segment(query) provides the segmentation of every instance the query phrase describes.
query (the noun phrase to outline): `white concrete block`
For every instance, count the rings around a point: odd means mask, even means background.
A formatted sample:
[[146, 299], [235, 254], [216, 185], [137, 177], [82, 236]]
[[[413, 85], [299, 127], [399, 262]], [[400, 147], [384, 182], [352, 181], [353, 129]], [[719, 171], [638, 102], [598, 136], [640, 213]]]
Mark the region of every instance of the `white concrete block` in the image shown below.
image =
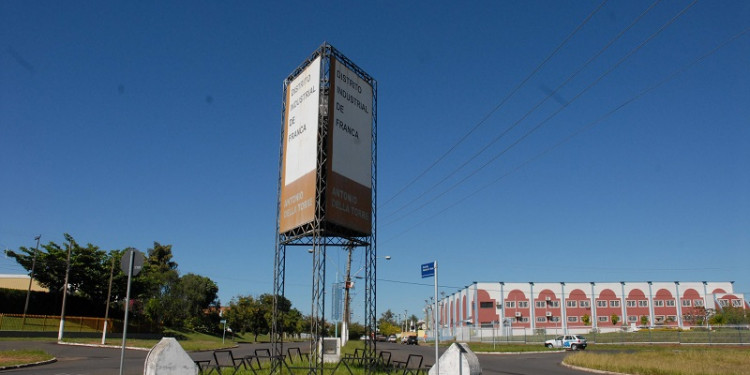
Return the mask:
[[318, 350], [322, 354], [324, 363], [335, 363], [339, 361], [341, 357], [341, 344], [339, 338], [335, 337], [329, 338], [323, 338], [320, 342]]
[[481, 375], [482, 371], [477, 357], [469, 348], [467, 344], [463, 343], [454, 343], [439, 357], [439, 374], [437, 371], [437, 366], [432, 366], [429, 371], [429, 375], [437, 375], [443, 374], [450, 375]]
[[149, 352], [146, 358], [144, 369], [144, 375], [197, 375], [199, 370], [197, 366], [192, 359], [182, 347], [175, 338], [167, 337], [163, 337]]

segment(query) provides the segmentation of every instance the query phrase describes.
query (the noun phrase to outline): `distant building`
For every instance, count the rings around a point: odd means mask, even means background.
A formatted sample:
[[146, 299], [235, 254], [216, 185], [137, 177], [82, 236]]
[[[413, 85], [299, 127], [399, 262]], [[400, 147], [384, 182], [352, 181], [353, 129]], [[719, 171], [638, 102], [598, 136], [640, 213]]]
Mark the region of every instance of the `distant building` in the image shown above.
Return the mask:
[[[598, 282], [520, 283], [486, 282], [475, 283], [441, 299], [438, 304], [440, 328], [445, 336], [453, 336], [466, 327], [499, 328], [509, 335], [513, 335], [514, 330], [558, 330], [563, 332], [584, 333], [594, 329], [609, 331], [638, 326], [660, 326], [686, 328], [697, 325], [704, 320], [706, 309], [718, 310], [726, 306], [750, 309], [743, 296], [734, 294], [732, 282], [643, 282]], [[613, 325], [613, 315], [616, 321]]]
[[[0, 274], [0, 289], [5, 289], [20, 290], [27, 291], [29, 287], [29, 283], [30, 277], [27, 275], [20, 275]], [[44, 287], [35, 280], [32, 281], [31, 291], [44, 292], [49, 292], [48, 288]]]

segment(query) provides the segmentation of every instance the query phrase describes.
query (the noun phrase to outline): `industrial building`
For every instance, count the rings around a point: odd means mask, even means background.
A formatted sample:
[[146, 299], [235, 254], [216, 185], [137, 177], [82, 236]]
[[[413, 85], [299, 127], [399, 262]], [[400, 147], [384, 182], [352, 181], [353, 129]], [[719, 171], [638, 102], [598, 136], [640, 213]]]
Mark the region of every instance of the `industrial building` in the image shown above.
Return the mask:
[[32, 281], [31, 285], [29, 285], [31, 280], [28, 275], [8, 274], [0, 274], [0, 289], [26, 290], [30, 290], [36, 292], [47, 292], [50, 291], [36, 280]]
[[677, 327], [686, 329], [702, 323], [708, 311], [715, 311], [727, 306], [750, 309], [743, 295], [736, 295], [733, 290], [733, 282], [688, 281], [662, 282], [641, 281], [637, 282], [476, 282], [450, 295], [443, 295], [438, 303], [438, 317], [442, 336], [457, 336], [466, 327], [498, 330], [502, 334], [513, 335], [522, 332], [544, 330], [584, 333], [594, 330], [602, 332], [641, 327]]

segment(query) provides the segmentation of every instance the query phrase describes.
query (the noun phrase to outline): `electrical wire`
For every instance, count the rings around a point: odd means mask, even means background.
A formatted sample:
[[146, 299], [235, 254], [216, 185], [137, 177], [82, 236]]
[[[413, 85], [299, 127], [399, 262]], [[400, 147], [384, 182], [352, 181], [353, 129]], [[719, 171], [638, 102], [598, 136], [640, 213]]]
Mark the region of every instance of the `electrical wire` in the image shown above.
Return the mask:
[[581, 28], [606, 4], [608, 0], [604, 0], [599, 6], [592, 11], [556, 48], [509, 93], [489, 112], [476, 124], [443, 154], [423, 171], [383, 203], [383, 207], [387, 206], [393, 200], [425, 175], [451, 153], [472, 134], [480, 127], [497, 111], [506, 104], [508, 100], [516, 94], [518, 90], [522, 87], [535, 75], [540, 71], [543, 66], [547, 64], [562, 48]]
[[441, 215], [445, 212], [493, 185], [508, 176], [539, 159], [560, 146], [566, 143], [578, 135], [589, 130], [611, 116], [618, 111], [660, 87], [686, 71], [715, 53], [722, 48], [746, 34], [750, 31], [750, 26], [724, 41], [715, 47], [656, 83], [640, 92], [590, 123], [580, 128], [552, 146], [546, 149], [490, 182], [471, 193], [456, 201], [442, 210], [430, 216], [392, 237], [382, 241], [386, 243], [412, 230], [418, 226]]
[[[463, 163], [456, 168], [442, 179], [424, 191], [418, 196], [405, 204], [390, 214], [394, 215], [417, 201], [428, 193], [432, 191], [448, 179], [452, 177], [496, 143], [522, 122], [530, 115], [542, 106], [549, 99], [553, 97], [564, 87], [569, 83], [594, 61], [599, 57], [607, 50], [618, 40], [633, 27], [658, 4], [662, 0], [656, 0], [613, 38], [603, 47], [575, 71], [569, 75], [567, 79], [560, 84], [545, 97], [541, 100], [510, 126], [490, 141], [482, 148]], [[387, 222], [385, 225], [391, 224], [391, 222]]]
[[569, 101], [526, 132], [520, 137], [500, 152], [495, 155], [463, 178], [437, 195], [400, 218], [386, 224], [387, 225], [413, 214], [435, 201], [464, 183], [497, 160], [507, 152], [515, 147], [546, 124], [553, 118], [568, 107], [615, 70], [627, 60], [672, 24], [680, 17], [686, 13], [698, 0], [694, 0], [648, 37], [637, 46], [631, 50], [621, 58], [611, 67], [583, 89]]

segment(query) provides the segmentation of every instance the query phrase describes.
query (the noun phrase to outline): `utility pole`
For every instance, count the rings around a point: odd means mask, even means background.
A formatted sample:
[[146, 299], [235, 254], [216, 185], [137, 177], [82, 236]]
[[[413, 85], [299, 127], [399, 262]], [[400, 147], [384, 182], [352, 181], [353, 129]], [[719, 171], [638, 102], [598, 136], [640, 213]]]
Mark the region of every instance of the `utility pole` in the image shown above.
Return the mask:
[[65, 278], [64, 283], [64, 287], [62, 304], [60, 322], [58, 336], [58, 341], [62, 341], [63, 337], [64, 325], [65, 316], [66, 300], [68, 288], [70, 267], [70, 261], [72, 248], [74, 243], [72, 238], [69, 243], [69, 246], [67, 254], [67, 261]]
[[22, 324], [22, 331], [25, 326], [25, 322], [29, 304], [30, 296], [34, 274], [35, 266], [41, 235], [35, 237], [36, 242], [36, 246], [32, 260], [32, 264], [29, 283], [26, 297], [23, 315]]
[[108, 327], [108, 317], [109, 309], [111, 294], [113, 279], [113, 272], [115, 263], [115, 259], [114, 255], [111, 255], [111, 269], [109, 281], [108, 293], [106, 303], [105, 314], [105, 318], [103, 326], [103, 330], [101, 344], [104, 345], [106, 341], [106, 334]]
[[346, 274], [345, 285], [344, 308], [342, 324], [341, 337], [341, 346], [345, 345], [348, 340], [348, 328], [350, 317], [350, 288], [352, 287], [351, 276], [351, 270], [352, 252], [354, 248], [351, 243], [344, 249], [348, 252], [347, 257]]

